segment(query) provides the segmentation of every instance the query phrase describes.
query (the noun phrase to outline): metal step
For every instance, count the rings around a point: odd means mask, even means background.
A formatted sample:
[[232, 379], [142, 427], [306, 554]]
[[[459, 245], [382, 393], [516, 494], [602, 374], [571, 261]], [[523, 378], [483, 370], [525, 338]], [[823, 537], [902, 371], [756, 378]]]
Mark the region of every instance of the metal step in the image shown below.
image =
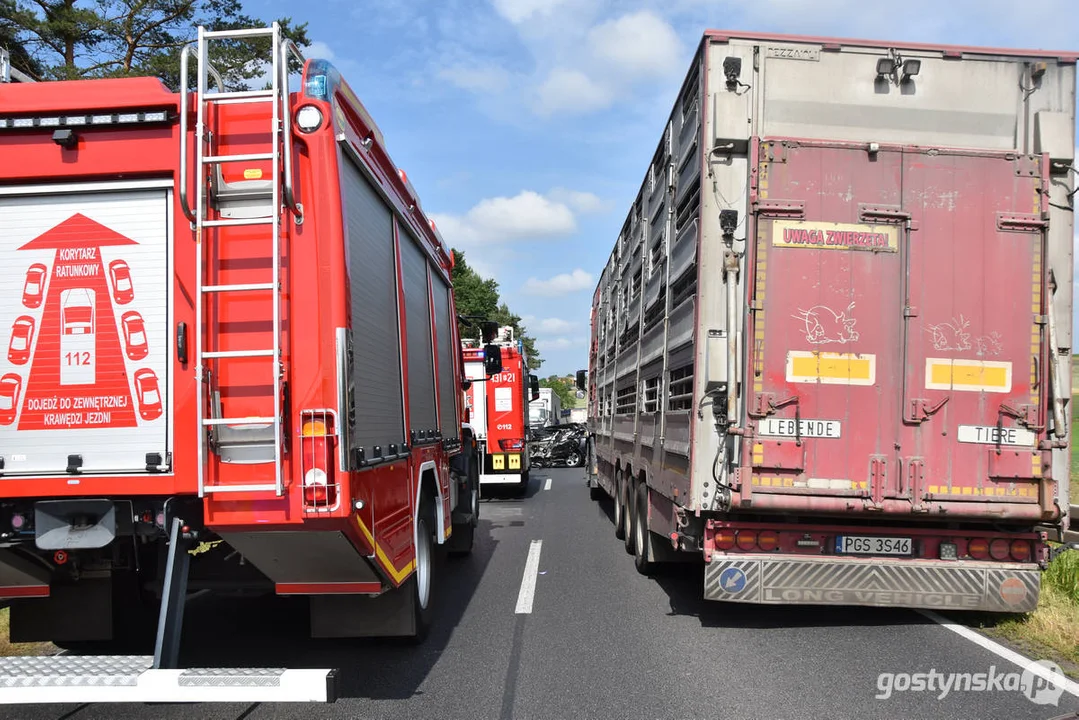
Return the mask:
[[233, 493], [256, 492], [276, 492], [277, 489], [276, 484], [269, 484], [224, 485], [207, 485], [204, 489], [204, 493], [210, 494], [217, 493]]
[[203, 359], [226, 358], [251, 358], [274, 357], [275, 352], [272, 348], [268, 350], [248, 350], [226, 351], [203, 351], [201, 355]]
[[233, 219], [203, 220], [202, 227], [226, 227], [243, 226], [266, 225], [272, 225], [276, 222], [273, 216], [264, 217]]
[[225, 285], [207, 286], [203, 286], [202, 292], [207, 293], [221, 293], [247, 291], [258, 291], [273, 290], [277, 289], [277, 283], [270, 282], [268, 283], [227, 284]]
[[274, 157], [274, 153], [249, 153], [247, 154], [224, 155], [210, 156], [204, 156], [203, 161], [207, 163], [219, 163], [272, 160]]
[[328, 669], [226, 668], [153, 669], [153, 656], [78, 656], [64, 655], [45, 657], [0, 657], [0, 704], [63, 703], [181, 703], [214, 702], [259, 703], [266, 702], [336, 702], [337, 670]]
[[211, 418], [203, 419], [202, 423], [204, 426], [237, 425], [254, 425], [273, 424], [276, 420], [272, 417], [250, 417], [246, 418]]

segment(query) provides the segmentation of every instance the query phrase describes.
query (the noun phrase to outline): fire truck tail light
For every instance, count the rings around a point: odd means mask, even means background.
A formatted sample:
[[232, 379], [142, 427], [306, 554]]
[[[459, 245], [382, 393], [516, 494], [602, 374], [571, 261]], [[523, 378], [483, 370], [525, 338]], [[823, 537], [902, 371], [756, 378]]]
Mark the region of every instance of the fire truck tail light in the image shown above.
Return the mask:
[[1031, 560], [1031, 552], [1030, 543], [1025, 540], [1016, 540], [1011, 543], [1010, 550], [1010, 554], [1013, 560], [1020, 562]]
[[716, 548], [724, 551], [732, 549], [735, 545], [735, 531], [728, 529], [718, 529], [715, 533], [714, 540], [714, 544]]
[[499, 442], [500, 449], [504, 451], [513, 450], [521, 450], [524, 446], [524, 440], [519, 438], [514, 438], [510, 439], [500, 439]]
[[754, 549], [757, 543], [757, 532], [752, 530], [741, 530], [737, 532], [737, 544], [738, 548], [745, 551], [749, 551]]
[[780, 539], [778, 533], [774, 531], [763, 531], [759, 533], [757, 540], [757, 544], [762, 551], [771, 552], [778, 548]]
[[981, 538], [977, 538], [969, 541], [967, 549], [970, 556], [980, 560], [987, 559], [989, 555], [989, 544], [987, 540]]
[[338, 503], [339, 489], [335, 479], [335, 472], [333, 452], [334, 437], [333, 416], [327, 411], [305, 411], [301, 413], [300, 434], [300, 454], [303, 483], [303, 503], [307, 508], [327, 511], [335, 508]]
[[995, 560], [1004, 560], [1008, 559], [1010, 552], [1010, 544], [1008, 540], [998, 538], [991, 541], [989, 548], [990, 556]]

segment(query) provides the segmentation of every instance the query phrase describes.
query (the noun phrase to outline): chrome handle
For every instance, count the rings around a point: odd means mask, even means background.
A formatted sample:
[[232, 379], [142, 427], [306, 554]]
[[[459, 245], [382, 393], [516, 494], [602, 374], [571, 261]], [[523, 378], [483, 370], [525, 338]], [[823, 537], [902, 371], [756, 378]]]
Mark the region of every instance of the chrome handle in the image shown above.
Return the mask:
[[190, 221], [194, 222], [196, 218], [188, 199], [188, 126], [188, 64], [192, 46], [189, 44], [184, 46], [181, 53], [180, 96], [180, 151], [179, 174], [179, 191], [181, 207], [185, 215]]
[[281, 100], [283, 131], [284, 188], [285, 204], [296, 215], [296, 224], [301, 224], [303, 220], [303, 206], [296, 202], [294, 190], [292, 161], [291, 108], [289, 102], [290, 95], [288, 85], [289, 72], [288, 67], [290, 55], [295, 57], [302, 66], [304, 62], [304, 58], [295, 44], [287, 38], [283, 38], [280, 50], [279, 69], [279, 81], [281, 85]]

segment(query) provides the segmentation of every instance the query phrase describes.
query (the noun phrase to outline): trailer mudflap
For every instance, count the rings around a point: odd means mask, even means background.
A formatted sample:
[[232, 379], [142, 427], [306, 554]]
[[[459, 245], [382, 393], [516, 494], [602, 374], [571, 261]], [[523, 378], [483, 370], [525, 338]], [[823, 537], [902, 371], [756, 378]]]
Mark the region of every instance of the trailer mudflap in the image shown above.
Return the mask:
[[1036, 567], [995, 562], [898, 560], [882, 558], [790, 557], [738, 557], [716, 554], [705, 570], [704, 599], [744, 603], [898, 607], [1006, 612], [1028, 612], [1036, 609], [1040, 588], [1040, 572]]
[[65, 656], [0, 658], [0, 704], [122, 702], [156, 703], [223, 702], [336, 702], [337, 670], [326, 669], [228, 668], [153, 669], [153, 656]]

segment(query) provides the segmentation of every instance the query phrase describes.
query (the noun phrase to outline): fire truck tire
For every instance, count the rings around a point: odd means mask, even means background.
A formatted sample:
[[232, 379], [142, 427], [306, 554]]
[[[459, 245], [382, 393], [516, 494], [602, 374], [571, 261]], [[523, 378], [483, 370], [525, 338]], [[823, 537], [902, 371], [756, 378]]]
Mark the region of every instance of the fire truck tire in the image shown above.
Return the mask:
[[613, 518], [615, 534], [616, 539], [623, 539], [625, 536], [625, 508], [623, 504], [623, 482], [621, 470], [616, 470], [615, 477], [614, 516]]
[[648, 524], [648, 506], [647, 485], [642, 482], [637, 485], [635, 502], [636, 508], [634, 528], [634, 542], [635, 566], [638, 572], [644, 575], [650, 575], [654, 570], [655, 563], [648, 559], [648, 546], [651, 539]]
[[625, 551], [631, 555], [634, 553], [634, 537], [636, 530], [636, 523], [637, 517], [635, 497], [635, 489], [636, 485], [631, 478], [627, 478], [623, 484], [623, 500], [625, 524], [625, 530], [623, 535], [624, 547]]
[[530, 475], [529, 471], [525, 471], [522, 475], [519, 483], [514, 490], [517, 497], [522, 497], [526, 495], [530, 479]]
[[453, 525], [452, 535], [446, 549], [449, 555], [455, 557], [462, 557], [471, 554], [474, 543], [475, 528], [478, 522], [479, 508], [479, 492], [478, 483], [474, 483], [470, 478], [469, 501], [468, 511], [472, 517], [470, 521]]
[[430, 630], [433, 616], [436, 559], [433, 532], [435, 515], [433, 502], [426, 493], [421, 500], [417, 523], [416, 569], [411, 578], [406, 582], [407, 590], [411, 595], [414, 617], [415, 633], [407, 638], [417, 645], [425, 640]]

